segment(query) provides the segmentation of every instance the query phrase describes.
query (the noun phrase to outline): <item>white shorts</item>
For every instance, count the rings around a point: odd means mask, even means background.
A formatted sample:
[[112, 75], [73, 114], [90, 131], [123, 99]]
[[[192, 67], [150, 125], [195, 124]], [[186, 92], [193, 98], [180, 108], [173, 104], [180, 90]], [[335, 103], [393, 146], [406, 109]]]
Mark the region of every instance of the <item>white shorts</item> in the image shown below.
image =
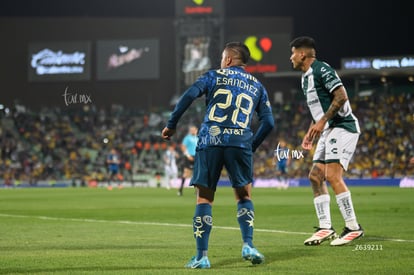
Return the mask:
[[169, 178], [176, 178], [178, 175], [178, 170], [177, 166], [164, 166], [165, 176]]
[[355, 151], [356, 147], [359, 137], [360, 133], [353, 133], [346, 130], [342, 128], [329, 128], [322, 133], [317, 144], [313, 158], [313, 162], [326, 164], [335, 162], [340, 163], [345, 171], [347, 170], [350, 161]]

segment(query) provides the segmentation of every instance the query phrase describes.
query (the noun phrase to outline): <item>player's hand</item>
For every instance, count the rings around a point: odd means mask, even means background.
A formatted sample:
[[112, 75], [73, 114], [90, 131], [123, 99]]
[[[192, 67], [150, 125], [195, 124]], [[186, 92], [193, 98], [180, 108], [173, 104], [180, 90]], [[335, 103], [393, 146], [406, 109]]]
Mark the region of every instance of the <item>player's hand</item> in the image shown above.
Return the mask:
[[312, 125], [308, 131], [307, 135], [309, 139], [314, 140], [320, 139], [319, 138], [323, 131], [326, 123], [326, 120], [322, 119]]
[[163, 139], [170, 140], [171, 136], [173, 136], [174, 135], [176, 130], [174, 129], [170, 129], [166, 127], [162, 130], [161, 136]]
[[322, 128], [319, 126], [323, 124], [314, 124], [309, 130], [307, 136], [308, 136], [308, 140], [317, 140], [320, 136], [322, 132], [323, 128]]
[[304, 150], [311, 150], [313, 145], [313, 139], [310, 138], [309, 135], [305, 135], [305, 137], [304, 137], [301, 145]]

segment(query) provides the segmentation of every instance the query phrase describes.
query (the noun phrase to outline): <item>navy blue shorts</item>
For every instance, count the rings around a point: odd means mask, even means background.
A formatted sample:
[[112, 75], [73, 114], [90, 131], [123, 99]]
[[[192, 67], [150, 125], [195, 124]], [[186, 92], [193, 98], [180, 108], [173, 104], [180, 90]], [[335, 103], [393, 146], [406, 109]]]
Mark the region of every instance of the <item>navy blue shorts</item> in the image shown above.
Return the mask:
[[197, 150], [195, 160], [193, 174], [190, 185], [199, 185], [210, 188], [215, 191], [223, 168], [224, 166], [227, 171], [233, 188], [241, 187], [253, 182], [253, 164], [252, 151], [248, 149], [235, 147], [224, 147], [216, 146], [214, 147], [207, 147], [203, 149]]

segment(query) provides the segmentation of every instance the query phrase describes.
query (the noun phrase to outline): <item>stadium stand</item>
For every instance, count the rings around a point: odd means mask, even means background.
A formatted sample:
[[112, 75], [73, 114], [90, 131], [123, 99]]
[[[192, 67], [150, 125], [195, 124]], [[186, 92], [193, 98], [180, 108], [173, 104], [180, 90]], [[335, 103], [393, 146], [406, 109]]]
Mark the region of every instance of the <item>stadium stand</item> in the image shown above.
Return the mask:
[[[108, 109], [99, 109], [93, 105], [85, 105], [69, 108], [47, 108], [34, 112], [24, 106], [16, 105], [7, 113], [1, 113], [0, 138], [0, 183], [10, 186], [26, 183], [34, 186], [40, 181], [53, 181], [65, 180], [84, 183], [95, 182], [105, 182], [107, 178], [105, 157], [112, 146], [118, 150], [122, 158], [121, 168], [123, 181], [147, 183], [150, 178], [163, 173], [162, 153], [168, 145], [160, 137], [160, 131], [165, 125], [169, 110], [156, 111], [147, 113], [131, 109], [118, 105], [113, 105]], [[414, 99], [412, 93], [376, 94], [368, 96], [356, 96], [352, 99], [354, 112], [360, 121], [362, 133], [350, 169], [345, 175], [350, 178], [400, 178], [414, 175], [414, 167], [409, 160], [414, 154], [414, 130]], [[275, 161], [273, 153], [280, 138], [286, 139], [291, 150], [300, 150], [300, 143], [310, 122], [307, 108], [302, 101], [294, 101], [287, 103], [273, 105], [276, 127], [255, 154], [255, 178], [269, 179], [275, 177]], [[202, 118], [202, 103], [196, 101], [180, 124], [173, 142], [181, 140], [186, 131], [186, 125], [191, 123], [198, 124]], [[311, 164], [311, 159], [308, 153], [304, 152], [301, 158], [292, 159], [288, 172], [289, 178], [306, 178]], [[222, 177], [226, 177], [225, 170]]]

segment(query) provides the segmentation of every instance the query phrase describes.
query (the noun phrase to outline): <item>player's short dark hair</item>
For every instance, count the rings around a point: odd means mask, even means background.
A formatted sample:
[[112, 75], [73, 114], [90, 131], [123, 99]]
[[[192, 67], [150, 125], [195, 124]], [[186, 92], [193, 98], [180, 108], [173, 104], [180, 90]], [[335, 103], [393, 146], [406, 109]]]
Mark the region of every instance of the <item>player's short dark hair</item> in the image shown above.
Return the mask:
[[249, 60], [250, 56], [250, 52], [247, 46], [241, 42], [230, 42], [225, 45], [225, 49], [227, 50], [231, 50], [236, 53], [241, 60], [243, 64], [247, 64], [247, 63]]
[[316, 50], [315, 40], [313, 38], [306, 36], [296, 37], [293, 41], [291, 41], [290, 45], [291, 49], [292, 47], [299, 48], [305, 48], [314, 49]]

